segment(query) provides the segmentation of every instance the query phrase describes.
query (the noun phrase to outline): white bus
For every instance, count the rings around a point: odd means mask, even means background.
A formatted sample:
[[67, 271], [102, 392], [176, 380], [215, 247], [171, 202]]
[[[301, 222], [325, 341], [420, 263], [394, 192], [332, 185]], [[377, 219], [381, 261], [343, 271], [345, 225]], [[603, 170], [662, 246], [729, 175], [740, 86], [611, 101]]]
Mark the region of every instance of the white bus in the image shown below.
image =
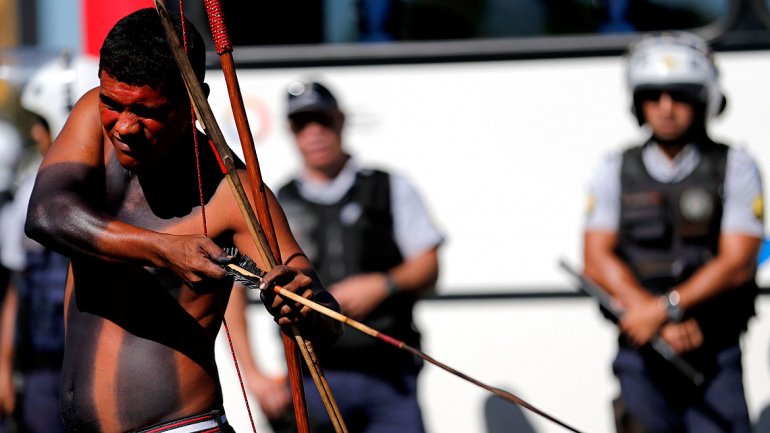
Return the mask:
[[[400, 0], [306, 2], [297, 0], [273, 5], [231, 5], [227, 15], [235, 44], [234, 56], [265, 181], [277, 189], [299, 165], [284, 117], [286, 86], [296, 79], [315, 78], [330, 86], [349, 117], [343, 143], [358, 157], [382, 168], [398, 170], [416, 183], [448, 239], [441, 252], [441, 275], [436, 295], [419, 302], [416, 315], [426, 353], [485, 382], [507, 389], [584, 432], [609, 433], [615, 430], [610, 400], [619, 392], [610, 367], [615, 349], [615, 327], [602, 318], [594, 301], [579, 293], [576, 282], [556, 266], [560, 258], [581, 267], [582, 228], [587, 182], [603, 153], [639, 142], [644, 137], [630, 111], [631, 102], [623, 80], [623, 53], [628, 43], [648, 30], [688, 29], [712, 42], [728, 102], [725, 112], [709, 124], [714, 138], [747, 149], [759, 163], [765, 178], [765, 203], [769, 202], [770, 152], [770, 1], [756, 0], [571, 0]], [[531, 413], [489, 398], [488, 393], [427, 364], [421, 376], [421, 401], [429, 432], [495, 433], [504, 431], [557, 432], [563, 429]], [[770, 431], [770, 248], [767, 240], [760, 260], [758, 313], [743, 341], [747, 400], [757, 431]], [[263, 366], [276, 372], [285, 369], [275, 327], [256, 302], [252, 306], [252, 336]], [[219, 355], [228, 415], [238, 431], [250, 431], [229, 353], [222, 344]], [[232, 146], [239, 147], [223, 81], [213, 52], [208, 80], [212, 87], [210, 100]], [[206, 27], [202, 12], [188, 8], [187, 15]], [[257, 413], [258, 431], [270, 431], [263, 418]], [[383, 13], [372, 8], [387, 5]]]

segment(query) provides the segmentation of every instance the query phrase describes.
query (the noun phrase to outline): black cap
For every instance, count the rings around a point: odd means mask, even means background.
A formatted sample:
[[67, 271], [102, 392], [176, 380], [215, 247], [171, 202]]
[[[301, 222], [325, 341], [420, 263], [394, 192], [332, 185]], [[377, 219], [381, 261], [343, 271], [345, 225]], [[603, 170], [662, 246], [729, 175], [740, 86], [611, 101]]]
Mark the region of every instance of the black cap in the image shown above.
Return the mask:
[[331, 111], [335, 112], [339, 111], [337, 100], [328, 88], [317, 82], [292, 82], [288, 88], [287, 116], [291, 117], [292, 115], [303, 112], [327, 112]]

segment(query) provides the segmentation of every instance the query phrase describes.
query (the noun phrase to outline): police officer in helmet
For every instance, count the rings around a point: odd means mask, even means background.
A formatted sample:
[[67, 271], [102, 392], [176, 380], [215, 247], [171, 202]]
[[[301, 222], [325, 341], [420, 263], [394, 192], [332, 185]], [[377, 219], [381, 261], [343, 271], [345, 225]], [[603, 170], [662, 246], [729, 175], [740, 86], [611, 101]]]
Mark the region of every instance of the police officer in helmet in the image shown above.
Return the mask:
[[[717, 71], [708, 43], [691, 34], [677, 32], [645, 36], [631, 46], [627, 59], [627, 85], [633, 97], [633, 111], [640, 125], [650, 131], [647, 141], [604, 158], [590, 185], [590, 198], [584, 236], [585, 273], [611, 293], [624, 309], [620, 327], [619, 349], [612, 368], [620, 384], [622, 405], [628, 418], [643, 432], [751, 432], [744, 393], [739, 338], [754, 312], [756, 260], [764, 231], [761, 178], [755, 161], [743, 150], [713, 141], [707, 131], [708, 121], [725, 109], [725, 99], [720, 90]], [[658, 334], [705, 376], [705, 383], [697, 387], [646, 345]], [[618, 423], [618, 431], [626, 431], [623, 423]]]

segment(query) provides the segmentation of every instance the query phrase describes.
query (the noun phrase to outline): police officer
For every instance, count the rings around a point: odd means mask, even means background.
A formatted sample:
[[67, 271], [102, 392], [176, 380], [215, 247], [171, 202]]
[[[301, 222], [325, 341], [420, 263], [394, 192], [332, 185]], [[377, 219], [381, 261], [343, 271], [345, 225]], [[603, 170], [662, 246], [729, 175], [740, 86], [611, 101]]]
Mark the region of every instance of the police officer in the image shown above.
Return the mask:
[[[17, 295], [15, 290], [8, 290], [11, 272], [0, 260], [0, 319], [0, 373], [0, 433], [10, 430], [10, 422], [6, 420], [15, 412], [16, 402], [13, 368], [15, 321], [17, 305]], [[23, 150], [22, 140], [16, 128], [6, 120], [0, 119], [0, 219], [8, 203], [12, 202], [15, 176]], [[0, 248], [2, 248], [4, 236], [0, 236]]]
[[[303, 162], [303, 172], [279, 190], [278, 198], [289, 220], [293, 232], [325, 284], [341, 305], [344, 313], [372, 327], [418, 347], [420, 336], [412, 321], [413, 307], [419, 296], [434, 287], [438, 276], [438, 249], [444, 237], [431, 220], [425, 206], [414, 188], [400, 175], [365, 167], [344, 149], [342, 139], [345, 117], [333, 93], [320, 82], [294, 82], [288, 87], [287, 115], [296, 145]], [[319, 361], [350, 432], [374, 431], [399, 433], [424, 432], [423, 421], [417, 399], [417, 376], [421, 366], [411, 354], [390, 347], [354, 330], [346, 330], [338, 342], [319, 351]], [[312, 383], [306, 378], [307, 402], [313, 430], [319, 432], [334, 431]], [[261, 404], [269, 398], [270, 393], [257, 391]]]
[[[65, 53], [47, 63], [33, 74], [23, 88], [20, 101], [23, 108], [35, 116], [28, 134], [34, 144], [20, 160], [16, 176], [15, 199], [0, 211], [0, 264], [13, 271], [13, 279], [7, 287], [17, 304], [16, 308], [7, 310], [8, 323], [14, 328], [14, 346], [12, 351], [0, 350], [6, 357], [0, 358], [0, 379], [11, 392], [21, 393], [21, 401], [15, 402], [21, 411], [22, 431], [53, 433], [65, 431], [60, 414], [59, 388], [64, 347], [64, 297], [69, 259], [26, 237], [24, 233], [24, 224], [29, 200], [37, 170], [52, 141], [62, 128], [73, 105], [82, 94], [99, 84], [97, 76], [98, 61], [82, 55], [72, 59]], [[8, 378], [14, 369], [21, 374], [23, 389], [16, 389]], [[0, 403], [4, 400], [0, 391]], [[8, 357], [10, 352], [15, 360]]]
[[[625, 312], [619, 325], [622, 332], [613, 369], [621, 388], [621, 400], [630, 418], [647, 432], [750, 432], [750, 425], [744, 393], [739, 339], [754, 311], [756, 261], [764, 230], [761, 182], [757, 165], [745, 151], [713, 141], [707, 133], [707, 121], [726, 107], [710, 49], [703, 40], [685, 32], [646, 36], [631, 46], [627, 60], [627, 84], [633, 96], [633, 111], [640, 125], [646, 125], [652, 134], [644, 143], [608, 157], [601, 164], [590, 186], [591, 197], [584, 238], [585, 272], [616, 297]], [[658, 334], [706, 376], [703, 386], [695, 386], [657, 355], [646, 351], [645, 344]]]
[[[13, 279], [8, 286], [8, 292], [17, 299], [17, 309], [11, 313], [15, 320], [15, 334], [14, 361], [4, 367], [15, 367], [22, 375], [24, 384], [20, 406], [25, 431], [53, 433], [66, 431], [60, 417], [59, 391], [64, 345], [64, 297], [69, 259], [27, 238], [23, 230], [29, 198], [34, 181], [34, 175], [28, 175], [21, 181], [13, 201], [0, 211], [0, 231], [5, 235], [0, 243], [0, 263], [14, 272]], [[41, 155], [46, 153], [51, 143], [51, 134], [48, 123], [44, 118], [37, 116], [30, 133]], [[33, 165], [39, 165], [39, 159]]]

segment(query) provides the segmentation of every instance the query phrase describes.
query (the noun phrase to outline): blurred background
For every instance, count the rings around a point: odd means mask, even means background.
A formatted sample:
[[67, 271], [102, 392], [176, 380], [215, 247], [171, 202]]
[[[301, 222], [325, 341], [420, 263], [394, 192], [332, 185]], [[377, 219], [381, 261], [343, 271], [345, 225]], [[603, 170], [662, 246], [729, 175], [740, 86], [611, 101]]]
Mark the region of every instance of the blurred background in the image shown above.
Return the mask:
[[[441, 275], [436, 293], [418, 304], [416, 315], [426, 353], [483, 381], [509, 390], [582, 430], [599, 433], [614, 431], [611, 402], [618, 390], [609, 367], [615, 350], [615, 327], [601, 317], [597, 307], [557, 265], [562, 258], [580, 269], [587, 181], [604, 153], [640, 142], [646, 134], [636, 125], [623, 75], [623, 55], [629, 43], [647, 30], [690, 30], [712, 43], [728, 103], [726, 111], [709, 124], [714, 138], [748, 150], [760, 165], [765, 181], [766, 204], [770, 166], [770, 0], [285, 0], [278, 2], [223, 1], [234, 46], [233, 54], [266, 184], [280, 186], [300, 165], [284, 115], [286, 87], [293, 80], [311, 78], [330, 85], [348, 116], [345, 143], [363, 162], [397, 170], [415, 182], [448, 239], [441, 252]], [[28, 132], [31, 118], [20, 102], [24, 89], [37, 89], [39, 111], [48, 111], [56, 133], [72, 104], [87, 88], [97, 85], [96, 56], [106, 32], [121, 16], [153, 2], [141, 0], [0, 0], [0, 119]], [[428, 429], [435, 432], [562, 431], [559, 427], [491, 398], [483, 391], [428, 365], [421, 376], [421, 399]], [[751, 321], [743, 342], [747, 401], [758, 432], [770, 431], [770, 241], [760, 254], [758, 315]], [[184, 0], [181, 8], [208, 39], [210, 101], [232, 148], [239, 154], [240, 147], [202, 2]], [[285, 368], [275, 328], [255, 296], [250, 307], [252, 332], [262, 365], [277, 372]], [[238, 431], [250, 430], [232, 361], [223, 342], [220, 363], [228, 415]], [[257, 412], [258, 432], [270, 430]], [[26, 146], [32, 146], [27, 133], [19, 132]], [[169, 1], [169, 9], [180, 10], [179, 3]]]

